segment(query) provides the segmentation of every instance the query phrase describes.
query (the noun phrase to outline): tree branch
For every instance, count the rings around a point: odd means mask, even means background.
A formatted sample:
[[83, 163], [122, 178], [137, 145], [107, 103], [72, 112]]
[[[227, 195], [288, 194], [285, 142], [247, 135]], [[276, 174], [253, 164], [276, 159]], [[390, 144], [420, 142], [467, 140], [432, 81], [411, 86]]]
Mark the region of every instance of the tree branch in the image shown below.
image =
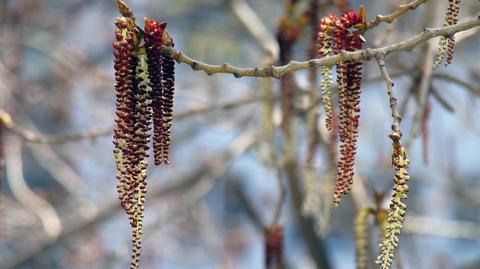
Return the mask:
[[410, 10], [414, 10], [415, 9], [420, 5], [425, 3], [429, 0], [415, 0], [411, 2], [403, 5], [400, 5], [393, 13], [386, 15], [377, 15], [375, 19], [368, 23], [367, 22], [366, 30], [371, 29], [384, 22], [389, 23], [391, 23], [400, 16]]
[[218, 73], [225, 73], [234, 75], [236, 78], [245, 77], [270, 77], [279, 78], [286, 74], [301, 70], [314, 69], [320, 66], [330, 66], [342, 61], [368, 61], [373, 57], [381, 53], [385, 55], [393, 54], [402, 51], [410, 51], [418, 45], [438, 36], [450, 36], [456, 33], [461, 32], [480, 26], [480, 17], [478, 16], [468, 19], [461, 23], [455, 25], [438, 28], [426, 28], [420, 33], [406, 40], [379, 48], [360, 50], [353, 52], [345, 52], [335, 55], [301, 62], [297, 61], [292, 61], [286, 65], [278, 66], [271, 65], [265, 68], [254, 67], [246, 68], [235, 67], [227, 63], [220, 65], [213, 65], [201, 62], [190, 57], [170, 47], [165, 47], [164, 52], [168, 54], [179, 63], [183, 63], [189, 65], [195, 71], [203, 71], [208, 75], [212, 75]]
[[376, 56], [376, 59], [382, 75], [386, 83], [390, 106], [392, 118], [393, 118], [392, 129], [395, 132], [400, 132], [400, 130], [399, 126], [401, 121], [401, 117], [399, 113], [397, 103], [397, 99], [394, 95], [393, 90], [394, 83], [387, 71], [385, 61], [384, 62], [385, 55], [381, 53]]

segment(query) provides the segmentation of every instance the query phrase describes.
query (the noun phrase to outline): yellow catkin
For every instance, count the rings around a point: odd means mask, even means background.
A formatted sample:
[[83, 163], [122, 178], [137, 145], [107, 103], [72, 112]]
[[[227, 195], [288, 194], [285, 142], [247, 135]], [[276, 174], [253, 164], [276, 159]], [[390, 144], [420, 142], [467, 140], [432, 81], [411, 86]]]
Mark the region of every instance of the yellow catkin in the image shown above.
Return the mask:
[[[433, 64], [433, 69], [439, 66], [445, 57], [445, 53], [447, 56], [447, 60], [446, 58], [445, 66], [451, 64], [453, 57], [453, 53], [455, 44], [455, 40], [453, 36], [449, 37], [442, 36], [439, 43], [438, 53]], [[460, 0], [449, 0], [448, 8], [444, 18], [445, 22], [444, 22], [443, 26], [449, 26], [457, 24], [460, 6]]]
[[436, 57], [433, 64], [433, 69], [437, 68], [440, 65], [444, 58], [445, 57], [445, 53], [447, 49], [447, 37], [446, 39], [443, 35], [440, 40], [438, 49]]
[[330, 96], [330, 92], [332, 81], [332, 71], [330, 67], [326, 66], [322, 66], [320, 70], [322, 75], [321, 88], [322, 100], [324, 105], [326, 117], [325, 121], [326, 127], [329, 130], [333, 129], [332, 128], [332, 122], [331, 124], [333, 112], [332, 104]]
[[408, 188], [407, 184], [410, 179], [408, 172], [409, 161], [406, 156], [405, 150], [399, 140], [394, 140], [393, 146], [394, 150], [392, 156], [392, 162], [396, 172], [394, 179], [394, 193], [390, 204], [390, 208], [385, 226], [385, 236], [380, 244], [381, 252], [376, 262], [379, 264], [381, 269], [390, 269], [393, 259], [395, 250], [398, 246], [399, 236], [405, 216], [407, 207], [404, 201], [407, 198]]
[[368, 265], [368, 238], [367, 225], [369, 215], [372, 213], [372, 209], [368, 208], [362, 208], [358, 209], [356, 218], [355, 219], [353, 227], [354, 227], [355, 238], [356, 260], [356, 269], [367, 269]]

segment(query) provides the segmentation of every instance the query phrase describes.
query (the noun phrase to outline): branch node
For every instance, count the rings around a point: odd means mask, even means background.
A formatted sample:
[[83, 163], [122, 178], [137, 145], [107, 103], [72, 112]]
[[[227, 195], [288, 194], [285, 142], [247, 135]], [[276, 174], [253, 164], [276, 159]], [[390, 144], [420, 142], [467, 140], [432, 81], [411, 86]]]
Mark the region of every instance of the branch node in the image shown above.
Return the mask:
[[198, 71], [199, 70], [198, 63], [197, 62], [193, 62], [191, 63], [191, 67], [194, 71]]

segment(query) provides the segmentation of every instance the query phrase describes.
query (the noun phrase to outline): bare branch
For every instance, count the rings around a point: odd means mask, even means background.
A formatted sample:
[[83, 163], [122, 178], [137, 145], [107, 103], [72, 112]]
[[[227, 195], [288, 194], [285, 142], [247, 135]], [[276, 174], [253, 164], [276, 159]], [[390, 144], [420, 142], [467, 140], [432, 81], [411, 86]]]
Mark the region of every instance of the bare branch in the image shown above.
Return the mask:
[[371, 29], [384, 22], [388, 23], [392, 23], [392, 22], [403, 14], [410, 10], [414, 10], [415, 9], [422, 4], [426, 3], [429, 0], [415, 0], [411, 2], [406, 4], [400, 5], [393, 13], [386, 15], [377, 15], [375, 19], [368, 23], [367, 22], [366, 30]]
[[241, 68], [233, 66], [227, 63], [220, 65], [213, 65], [201, 62], [187, 56], [181, 52], [169, 47], [165, 47], [165, 53], [170, 53], [170, 56], [180, 63], [189, 64], [194, 71], [203, 71], [208, 75], [212, 75], [218, 73], [224, 73], [231, 74], [238, 78], [246, 76], [249, 77], [270, 77], [279, 78], [286, 74], [301, 70], [313, 69], [322, 66], [330, 66], [342, 61], [367, 61], [381, 53], [385, 55], [393, 54], [402, 51], [410, 51], [418, 45], [438, 36], [450, 36], [456, 33], [461, 32], [480, 26], [480, 19], [478, 15], [476, 17], [468, 19], [461, 23], [455, 25], [438, 28], [426, 28], [420, 33], [406, 40], [379, 48], [369, 49], [352, 52], [343, 52], [337, 55], [330, 56], [301, 62], [297, 61], [292, 61], [284, 66], [269, 66], [265, 68], [254, 67], [246, 68]]
[[387, 91], [389, 98], [391, 113], [393, 119], [392, 130], [395, 132], [400, 132], [400, 130], [399, 126], [401, 121], [401, 117], [399, 113], [397, 103], [397, 99], [394, 95], [393, 90], [394, 83], [387, 71], [384, 59], [385, 55], [381, 53], [376, 56], [376, 58], [377, 62], [383, 77], [386, 83], [387, 89]]

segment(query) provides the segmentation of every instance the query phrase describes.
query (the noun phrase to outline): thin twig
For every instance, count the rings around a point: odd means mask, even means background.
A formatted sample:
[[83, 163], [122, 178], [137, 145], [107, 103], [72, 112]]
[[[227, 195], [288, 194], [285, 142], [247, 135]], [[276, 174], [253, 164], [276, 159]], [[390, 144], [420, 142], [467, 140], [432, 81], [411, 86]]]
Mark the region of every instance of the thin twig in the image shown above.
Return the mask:
[[348, 52], [342, 51], [342, 53], [336, 55], [305, 61], [292, 61], [285, 65], [279, 66], [269, 66], [265, 68], [254, 67], [246, 68], [239, 68], [227, 63], [220, 65], [213, 65], [201, 62], [187, 56], [181, 52], [169, 47], [164, 47], [164, 52], [170, 54], [170, 56], [178, 62], [186, 64], [196, 71], [203, 71], [208, 75], [212, 75], [218, 73], [224, 73], [231, 74], [238, 78], [246, 76], [251, 77], [270, 77], [279, 78], [286, 74], [301, 70], [313, 69], [322, 66], [329, 66], [334, 65], [342, 61], [368, 61], [373, 57], [381, 53], [387, 55], [403, 51], [410, 51], [418, 45], [438, 36], [450, 36], [456, 33], [468, 30], [480, 26], [480, 17], [478, 16], [468, 19], [461, 23], [455, 25], [438, 28], [426, 28], [420, 33], [406, 40], [379, 48], [360, 50], [353, 52]]
[[388, 23], [392, 23], [392, 22], [403, 14], [410, 10], [414, 10], [415, 9], [422, 4], [426, 3], [429, 0], [415, 0], [411, 2], [406, 4], [400, 5], [393, 13], [386, 15], [377, 15], [374, 20], [373, 20], [367, 24], [366, 28], [367, 30], [375, 27], [381, 23], [385, 22]]
[[392, 118], [393, 118], [392, 129], [395, 132], [400, 132], [400, 130], [399, 126], [401, 121], [401, 117], [398, 110], [397, 99], [394, 95], [393, 90], [394, 83], [387, 71], [384, 59], [385, 55], [380, 53], [376, 57], [376, 59], [382, 75], [386, 83], [387, 89], [387, 93], [389, 97], [389, 100]]

